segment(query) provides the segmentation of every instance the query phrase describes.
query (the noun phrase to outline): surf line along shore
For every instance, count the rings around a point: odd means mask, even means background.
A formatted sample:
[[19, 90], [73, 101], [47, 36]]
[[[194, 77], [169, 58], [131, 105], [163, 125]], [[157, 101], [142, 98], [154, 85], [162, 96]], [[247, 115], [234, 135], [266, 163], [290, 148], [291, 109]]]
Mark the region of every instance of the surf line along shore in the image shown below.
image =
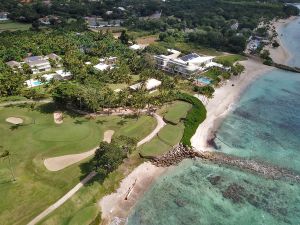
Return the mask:
[[[120, 186], [115, 192], [102, 198], [99, 202], [101, 209], [103, 224], [109, 224], [118, 221], [125, 221], [134, 205], [139, 199], [149, 188], [153, 182], [155, 182], [156, 178], [173, 169], [173, 166], [167, 167], [157, 167], [149, 162], [145, 162], [136, 168], [125, 178], [121, 181]], [[273, 69], [272, 67], [265, 66], [258, 62], [251, 60], [241, 62], [246, 68], [245, 73], [233, 80], [228, 81], [224, 86], [216, 90], [215, 98], [209, 101], [214, 101], [214, 104], [208, 103], [210, 111], [207, 112], [213, 115], [209, 115], [204, 122], [209, 121], [205, 126], [206, 132], [208, 132], [210, 123], [219, 119], [220, 115], [222, 115], [234, 101], [238, 99], [240, 93], [254, 80], [261, 75]], [[199, 133], [202, 139], [202, 134], [204, 134], [203, 143], [206, 143], [208, 136], [201, 132]], [[130, 193], [129, 197], [125, 201], [126, 195]], [[224, 96], [229, 96], [225, 99], [224, 101]], [[219, 103], [221, 107], [216, 107]], [[236, 86], [232, 86], [233, 82]], [[238, 94], [234, 92], [239, 91]], [[197, 96], [201, 99], [201, 96]], [[225, 104], [222, 102], [225, 101]]]
[[[206, 106], [207, 112], [207, 118], [198, 128], [195, 134], [191, 139], [192, 145], [198, 152], [212, 150], [208, 148], [207, 142], [218, 128], [224, 118], [231, 110], [247, 87], [258, 78], [268, 72], [274, 69], [273, 67], [269, 67], [251, 59], [239, 63], [245, 66], [245, 72], [240, 76], [228, 81], [222, 87], [218, 88], [214, 94], [214, 98], [210, 100]], [[99, 202], [101, 208], [103, 224], [108, 224], [114, 221], [121, 221], [125, 222], [131, 210], [142, 195], [146, 192], [157, 177], [162, 175], [175, 167], [157, 167], [149, 162], [145, 162], [136, 168], [125, 178], [121, 181], [120, 186], [115, 192], [102, 198]], [[272, 58], [277, 54], [279, 60], [286, 59], [281, 63], [285, 63], [290, 57], [290, 54], [283, 44], [282, 47], [274, 50], [270, 53]], [[286, 19], [288, 20], [281, 21], [275, 26], [278, 32], [281, 27], [292, 21], [292, 19]], [[126, 195], [130, 191], [130, 194], [125, 201]], [[202, 96], [196, 96], [202, 101]]]

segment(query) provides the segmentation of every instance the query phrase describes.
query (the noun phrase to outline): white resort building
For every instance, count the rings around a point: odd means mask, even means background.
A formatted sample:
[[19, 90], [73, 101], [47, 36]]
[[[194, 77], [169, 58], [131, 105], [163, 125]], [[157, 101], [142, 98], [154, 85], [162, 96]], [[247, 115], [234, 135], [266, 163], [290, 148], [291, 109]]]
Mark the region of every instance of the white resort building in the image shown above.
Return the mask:
[[33, 74], [41, 73], [42, 72], [46, 72], [51, 70], [51, 66], [49, 61], [47, 60], [41, 59], [43, 60], [38, 60], [29, 62], [27, 63], [30, 67], [31, 69]]
[[206, 69], [208, 65], [212, 63], [215, 57], [211, 56], [201, 56], [195, 53], [193, 53], [180, 57], [181, 53], [181, 52], [172, 49], [168, 49], [169, 55], [158, 55], [154, 56], [156, 61], [156, 64], [157, 68], [172, 74], [179, 74], [186, 77], [190, 77], [190, 76], [202, 71]]

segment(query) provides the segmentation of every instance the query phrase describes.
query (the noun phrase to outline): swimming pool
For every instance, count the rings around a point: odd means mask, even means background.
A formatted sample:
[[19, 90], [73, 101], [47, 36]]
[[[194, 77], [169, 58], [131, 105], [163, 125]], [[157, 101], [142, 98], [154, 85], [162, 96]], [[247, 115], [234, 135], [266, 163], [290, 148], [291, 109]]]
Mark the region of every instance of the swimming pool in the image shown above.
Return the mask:
[[198, 77], [197, 79], [196, 77], [196, 82], [198, 82], [208, 85], [212, 83], [212, 80], [206, 77]]
[[37, 80], [36, 80], [32, 82], [32, 86], [38, 86], [42, 85], [42, 82], [41, 82]]

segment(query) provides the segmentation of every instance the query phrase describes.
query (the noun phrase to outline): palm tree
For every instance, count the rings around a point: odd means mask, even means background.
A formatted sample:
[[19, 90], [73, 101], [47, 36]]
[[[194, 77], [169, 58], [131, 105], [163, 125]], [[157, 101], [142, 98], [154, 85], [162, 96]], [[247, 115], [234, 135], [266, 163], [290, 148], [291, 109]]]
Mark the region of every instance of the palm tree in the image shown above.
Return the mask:
[[[14, 181], [16, 180], [13, 170], [11, 163], [11, 159], [10, 157], [11, 155], [9, 151], [7, 150], [5, 150], [0, 156], [0, 160], [1, 158], [4, 159], [8, 159], [9, 166], [9, 170], [10, 169], [13, 180]], [[2, 146], [1, 147], [2, 149]]]

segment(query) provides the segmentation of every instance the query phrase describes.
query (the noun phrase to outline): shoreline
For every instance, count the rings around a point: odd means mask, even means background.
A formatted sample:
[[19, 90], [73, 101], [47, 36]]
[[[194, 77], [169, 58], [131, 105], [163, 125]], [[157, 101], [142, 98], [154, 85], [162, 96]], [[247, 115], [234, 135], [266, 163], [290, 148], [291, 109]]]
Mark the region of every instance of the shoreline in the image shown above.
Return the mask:
[[[254, 81], [268, 72], [273, 71], [274, 67], [267, 66], [251, 59], [239, 62], [246, 67], [244, 73], [239, 76], [227, 81], [224, 85], [216, 89], [214, 94], [214, 98], [210, 100], [206, 106], [207, 112], [207, 118], [198, 128], [191, 140], [192, 146], [197, 150], [201, 151], [205, 149], [205, 151], [212, 150], [212, 148], [208, 148], [208, 144], [207, 142], [214, 133], [219, 127], [226, 116], [233, 109], [236, 102], [240, 99], [241, 95]], [[118, 224], [126, 224], [128, 216], [131, 210], [142, 196], [148, 190], [158, 177], [165, 173], [173, 167], [165, 168], [157, 167], [148, 162], [144, 162], [133, 170], [132, 172], [121, 181], [120, 186], [114, 193], [104, 196], [98, 203], [102, 213], [102, 224], [109, 224], [114, 221], [118, 221]], [[280, 45], [277, 49], [272, 49], [271, 57], [278, 55], [277, 61], [278, 60], [285, 63], [293, 56], [283, 44], [282, 40], [278, 37]], [[282, 22], [278, 21], [273, 24], [277, 33], [285, 25], [297, 18], [298, 17], [290, 18]], [[134, 183], [134, 186], [130, 192], [129, 200], [125, 200], [126, 195]], [[203, 96], [196, 96], [202, 101]]]
[[[245, 66], [245, 71], [236, 79], [227, 80], [226, 84], [221, 87], [216, 89], [213, 99], [209, 100], [208, 104], [206, 105], [207, 113], [207, 117], [205, 121], [200, 125], [191, 140], [192, 145], [196, 150], [201, 151], [212, 151], [215, 149], [209, 146], [208, 141], [212, 139], [215, 133], [218, 129], [226, 116], [231, 111], [240, 98], [242, 94], [254, 81], [268, 72], [275, 68], [264, 65], [251, 59], [247, 59], [249, 60], [240, 62], [241, 64]], [[268, 45], [266, 49], [270, 50], [270, 55], [273, 60], [278, 63], [287, 63], [293, 56], [284, 44], [282, 39], [280, 37], [281, 29], [288, 24], [299, 17], [294, 16], [287, 19], [282, 19], [275, 21], [273, 21], [271, 26], [274, 26], [277, 33], [278, 33], [278, 37], [276, 38], [280, 45], [278, 48], [273, 48]], [[198, 95], [197, 97], [202, 101], [204, 99], [203, 96]], [[234, 83], [234, 87], [230, 85]]]
[[269, 50], [270, 54], [270, 56], [276, 64], [277, 63], [281, 64], [283, 63], [287, 63], [293, 56], [293, 55], [288, 49], [281, 38], [281, 35], [283, 35], [281, 31], [282, 28], [286, 26], [291, 22], [297, 19], [299, 17], [293, 16], [287, 19], [280, 19], [271, 23], [271, 27], [274, 27], [278, 35], [275, 39], [280, 45], [279, 47], [275, 48], [272, 47], [271, 44], [265, 47], [264, 49]]
[[[214, 132], [218, 129], [221, 124], [223, 120], [234, 107], [236, 103], [240, 98], [242, 93], [258, 78], [268, 72], [274, 69], [274, 68], [262, 64], [251, 59], [247, 59], [249, 60], [240, 62], [241, 64], [245, 66], [245, 72], [239, 76], [233, 79], [229, 80], [222, 86], [216, 89], [214, 96], [206, 105], [207, 112], [207, 116], [204, 122], [200, 124], [196, 132], [191, 140], [192, 145], [196, 150], [200, 151], [204, 151], [213, 150], [213, 148], [209, 146], [207, 142], [213, 136]], [[199, 100], [203, 101], [204, 97], [200, 95], [196, 95]]]
[[[121, 181], [120, 186], [115, 192], [109, 195], [104, 196], [98, 203], [98, 204], [101, 209], [102, 224], [110, 224], [114, 221], [118, 221], [117, 225], [118, 224], [125, 224], [128, 216], [131, 210], [137, 202], [143, 195], [151, 186], [155, 181], [155, 180], [171, 168], [171, 167], [167, 168], [157, 167], [153, 165], [149, 162], [144, 162], [137, 167], [127, 176]], [[128, 196], [127, 200], [124, 199]]]

